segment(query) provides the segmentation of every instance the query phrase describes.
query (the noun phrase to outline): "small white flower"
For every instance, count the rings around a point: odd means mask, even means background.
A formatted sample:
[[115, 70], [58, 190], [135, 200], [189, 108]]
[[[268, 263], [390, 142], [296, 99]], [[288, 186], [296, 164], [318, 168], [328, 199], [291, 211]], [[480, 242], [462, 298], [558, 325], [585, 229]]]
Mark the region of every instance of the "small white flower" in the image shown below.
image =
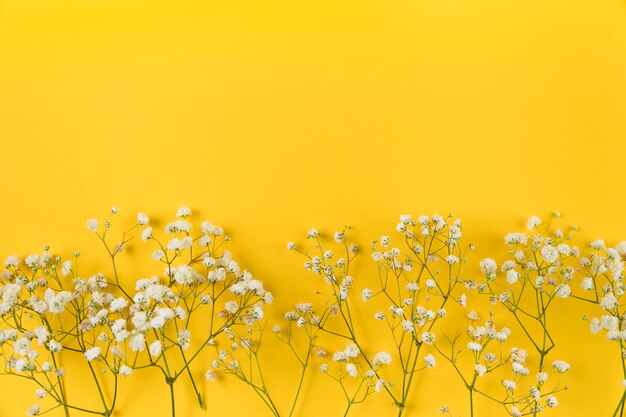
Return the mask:
[[229, 313], [234, 314], [236, 313], [239, 307], [236, 301], [230, 301], [225, 303], [225, 308]]
[[545, 261], [549, 263], [553, 263], [557, 261], [559, 258], [559, 251], [554, 247], [550, 245], [549, 245], [542, 247], [541, 254], [542, 256]]
[[431, 354], [427, 354], [424, 358], [424, 362], [425, 362], [427, 367], [430, 368], [434, 367], [436, 365], [436, 361], [435, 357]]
[[124, 376], [128, 376], [132, 374], [133, 373], [133, 369], [130, 367], [126, 365], [122, 365], [119, 369], [119, 374], [123, 375]]
[[56, 353], [61, 351], [62, 349], [62, 344], [54, 340], [50, 340], [48, 343], [48, 347], [50, 351], [51, 352]]
[[214, 372], [213, 371], [209, 369], [205, 374], [205, 377], [207, 381], [214, 381], [216, 380], [216, 376]]
[[187, 265], [182, 265], [177, 267], [174, 273], [174, 280], [178, 283], [182, 285], [190, 285], [194, 283], [196, 278], [196, 273], [194, 269]]
[[509, 284], [513, 285], [518, 281], [520, 274], [516, 271], [512, 269], [508, 271], [507, 272], [506, 280]]
[[556, 292], [556, 296], [560, 297], [561, 298], [568, 298], [571, 294], [571, 289], [569, 285], [567, 284], [563, 284], [565, 285], [560, 286]]
[[404, 331], [410, 333], [414, 332], [415, 329], [414, 324], [412, 321], [407, 320], [403, 320], [401, 324], [402, 327]]
[[34, 416], [39, 415], [41, 409], [39, 405], [34, 405], [30, 407], [29, 408], [26, 412], [26, 416]]
[[588, 291], [593, 290], [594, 286], [594, 283], [593, 278], [589, 277], [584, 277], [581, 283], [581, 289]]
[[475, 342], [471, 341], [473, 342], [469, 342], [467, 346], [468, 350], [472, 351], [473, 352], [478, 352], [482, 351], [483, 347], [480, 343]]
[[374, 365], [377, 365], [382, 364], [380, 365], [390, 364], [392, 361], [392, 355], [385, 351], [380, 351], [382, 352], [377, 353], [372, 362], [373, 362]]
[[110, 303], [109, 307], [110, 311], [115, 312], [117, 312], [122, 310], [128, 305], [128, 301], [124, 298], [120, 297], [115, 299]]
[[448, 255], [445, 259], [445, 260], [449, 265], [453, 265], [459, 262], [459, 260], [456, 256], [452, 255]]
[[559, 404], [559, 403], [556, 398], [552, 395], [548, 395], [546, 398], [546, 405], [551, 408], [557, 407]]
[[526, 226], [528, 230], [532, 230], [534, 229], [541, 224], [542, 224], [542, 220], [538, 217], [536, 216], [532, 216], [528, 221], [526, 225]]
[[148, 224], [149, 220], [149, 217], [145, 214], [141, 212], [139, 212], [137, 216], [137, 224], [140, 225], [144, 225]]
[[15, 352], [16, 353], [20, 355], [25, 355], [30, 351], [31, 347], [31, 342], [28, 338], [22, 337], [15, 342], [13, 347]]
[[146, 241], [152, 238], [153, 236], [153, 231], [152, 227], [148, 227], [142, 231], [141, 236], [142, 240], [145, 241]]
[[600, 301], [600, 307], [608, 311], [613, 309], [617, 307], [618, 305], [617, 299], [613, 293], [607, 293]]
[[10, 255], [5, 261], [5, 267], [8, 268], [14, 266], [12, 267], [18, 266], [21, 261], [19, 257], [15, 255]]
[[424, 332], [421, 336], [421, 338], [422, 342], [426, 344], [431, 345], [434, 343], [435, 339], [435, 335], [429, 332]]
[[385, 383], [386, 382], [382, 379], [378, 379], [375, 384], [375, 392], [380, 393], [384, 387]]
[[145, 338], [144, 334], [140, 333], [135, 333], [131, 335], [131, 336], [129, 344], [131, 351], [136, 352], [143, 351], [145, 348]]
[[98, 227], [98, 220], [92, 218], [87, 221], [87, 226], [86, 224], [87, 229], [93, 232], [96, 232]]
[[67, 260], [63, 262], [61, 272], [64, 277], [70, 274], [72, 267], [72, 261], [68, 260]]
[[552, 367], [558, 371], [556, 372], [563, 373], [564, 373], [570, 370], [570, 366], [567, 362], [559, 360], [553, 362]]
[[162, 350], [162, 346], [161, 341], [157, 340], [155, 341], [149, 345], [149, 349], [150, 355], [154, 356], [152, 357], [157, 357], [161, 354]]
[[356, 377], [358, 374], [357, 366], [351, 363], [347, 363], [346, 366], [346, 372], [352, 377]]
[[479, 264], [481, 269], [486, 276], [491, 279], [496, 276], [497, 268], [497, 264], [494, 259], [489, 258], [485, 258]]
[[347, 344], [345, 351], [344, 349], [344, 354], [348, 357], [352, 358], [356, 358], [360, 352], [360, 351], [356, 344]]
[[191, 215], [191, 213], [192, 213], [190, 208], [183, 206], [178, 209], [176, 213], [176, 217], [187, 217]]
[[363, 289], [361, 295], [364, 302], [366, 302], [372, 297], [373, 293], [374, 292], [370, 289], [366, 289]]
[[84, 352], [85, 358], [86, 356], [87, 361], [91, 361], [100, 357], [101, 353], [101, 348], [99, 347], [94, 347]]
[[508, 380], [503, 380], [502, 383], [507, 390], [511, 390], [511, 391], [515, 390], [517, 386], [515, 382], [516, 381]]

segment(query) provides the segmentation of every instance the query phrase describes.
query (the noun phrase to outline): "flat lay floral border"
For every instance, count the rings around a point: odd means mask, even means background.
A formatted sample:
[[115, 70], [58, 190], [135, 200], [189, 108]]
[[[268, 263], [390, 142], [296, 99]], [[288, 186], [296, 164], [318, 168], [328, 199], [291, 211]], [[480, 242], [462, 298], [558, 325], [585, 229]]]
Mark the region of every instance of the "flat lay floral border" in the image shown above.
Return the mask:
[[[610, 247], [600, 240], [576, 246], [575, 227], [560, 230], [558, 212], [547, 221], [532, 216], [525, 231], [506, 234], [501, 251], [477, 262], [470, 259], [474, 246], [463, 242], [462, 221], [451, 216], [402, 216], [391, 234], [376, 238], [366, 252], [351, 241], [350, 227], [327, 235], [312, 228], [301, 242], [288, 242], [287, 249], [299, 256], [318, 287], [312, 303], [281, 300], [281, 305], [293, 304], [292, 310], [280, 312], [281, 322], [275, 323], [266, 312], [274, 297], [257, 278], [235, 261], [227, 248], [230, 239], [223, 229], [206, 221], [193, 226], [191, 209], [182, 206], [161, 234], [154, 230], [147, 215], [139, 212], [136, 222], [113, 239], [111, 230], [119, 208], [113, 207], [106, 219], [89, 219], [86, 226], [101, 242], [113, 274], [78, 275], [79, 252], [66, 260], [44, 248], [43, 253], [7, 257], [0, 285], [0, 347], [3, 376], [28, 379], [34, 386], [37, 403], [25, 411], [30, 417], [61, 408], [66, 417], [77, 411], [102, 416], [117, 415], [119, 387], [130, 378], [141, 378], [142, 371], [149, 368], [161, 373], [170, 395], [171, 409], [163, 414], [176, 416], [176, 382], [188, 379], [201, 409], [206, 407], [199, 378], [218, 383], [223, 378], [236, 378], [257, 395], [269, 416], [295, 416], [303, 396], [302, 384], [316, 373], [324, 374], [345, 399], [340, 414], [345, 416], [375, 394], [390, 398], [389, 415], [410, 415], [417, 379], [432, 377], [420, 372], [436, 366], [450, 366], [467, 395], [466, 409], [452, 409], [442, 404], [439, 413], [449, 416], [478, 416], [477, 395], [499, 405], [508, 416], [537, 415], [558, 406], [570, 367], [566, 358], [554, 356], [554, 314], [560, 303], [575, 303], [585, 316], [592, 334], [605, 334], [607, 355], [615, 355], [616, 383], [626, 384], [625, 346], [626, 328], [623, 312], [625, 241]], [[152, 248], [151, 261], [163, 265], [162, 275], [138, 279], [132, 286], [120, 279], [119, 259], [136, 236]], [[298, 376], [293, 394], [277, 393], [265, 377], [270, 372], [263, 354], [268, 337], [287, 349]], [[83, 404], [67, 391], [66, 378], [90, 378], [99, 403]], [[84, 374], [68, 375], [60, 360], [73, 355], [85, 363]], [[377, 337], [388, 349], [378, 351], [364, 333], [363, 325], [383, 328]], [[357, 257], [371, 265], [367, 277], [354, 277], [351, 270]], [[626, 392], [620, 398], [606, 399], [616, 403], [612, 417], [624, 415]], [[354, 316], [374, 307], [367, 325]], [[448, 320], [452, 308], [462, 309], [462, 320]], [[199, 357], [211, 366], [200, 370]], [[494, 259], [506, 258], [499, 266]]]

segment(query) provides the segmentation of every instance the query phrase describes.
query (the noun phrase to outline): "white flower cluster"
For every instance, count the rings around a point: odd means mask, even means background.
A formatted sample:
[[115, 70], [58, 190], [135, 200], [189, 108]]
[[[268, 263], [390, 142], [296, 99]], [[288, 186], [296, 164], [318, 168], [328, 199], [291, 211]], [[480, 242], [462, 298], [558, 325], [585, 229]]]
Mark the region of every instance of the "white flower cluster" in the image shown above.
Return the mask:
[[[149, 225], [149, 217], [142, 213], [138, 214], [136, 224], [123, 234], [122, 241], [114, 246], [109, 243], [112, 225], [111, 217], [120, 211], [114, 206], [102, 229], [97, 219], [90, 219], [86, 225], [103, 243], [113, 263], [114, 276], [108, 278], [100, 273], [86, 279], [79, 277], [72, 261], [53, 256], [46, 247], [43, 253], [30, 255], [23, 260], [14, 255], [6, 259], [0, 287], [0, 317], [6, 327], [0, 330], [0, 348], [11, 348], [12, 355], [5, 356], [9, 371], [33, 380], [60, 406], [68, 408], [63, 384], [56, 381], [65, 375], [64, 369], [56, 366], [60, 354], [80, 353], [92, 371], [96, 365], [114, 375], [130, 376], [136, 368], [155, 367], [165, 373], [165, 379], [172, 385], [202, 350], [221, 334], [229, 334], [233, 326], [252, 326], [264, 317], [263, 305], [272, 302], [272, 296], [249, 271], [241, 269], [228, 251], [221, 249], [228, 238], [220, 227], [205, 222], [200, 225], [201, 236], [192, 237], [191, 210], [183, 206], [176, 212], [177, 219], [164, 227], [170, 237], [167, 243], [161, 243], [150, 225], [140, 233], [144, 241], [154, 241], [158, 246], [151, 257], [165, 266], [164, 275], [140, 279], [135, 282], [133, 293], [126, 288], [117, 275], [116, 258], [130, 241], [133, 228]], [[209, 334], [199, 336], [205, 340], [187, 355], [183, 354], [193, 346], [190, 328], [190, 316], [203, 308], [205, 312], [202, 319]], [[103, 398], [103, 409], [89, 410], [98, 414], [112, 414], [114, 403]], [[106, 377], [91, 372], [98, 387], [106, 383]], [[30, 416], [39, 413], [40, 406], [29, 409]], [[173, 369], [171, 364], [183, 361], [182, 369]], [[163, 365], [171, 355], [169, 367]], [[67, 327], [68, 323], [76, 323], [75, 328]]]

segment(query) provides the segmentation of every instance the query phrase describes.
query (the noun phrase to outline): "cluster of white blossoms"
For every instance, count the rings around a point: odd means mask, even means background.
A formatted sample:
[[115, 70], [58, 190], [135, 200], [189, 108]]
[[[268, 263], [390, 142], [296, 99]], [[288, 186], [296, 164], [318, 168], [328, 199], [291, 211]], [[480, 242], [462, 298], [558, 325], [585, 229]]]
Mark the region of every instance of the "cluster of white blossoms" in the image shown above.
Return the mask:
[[[34, 381], [39, 388], [36, 393], [37, 399], [49, 398], [61, 406], [69, 408], [64, 385], [60, 381], [66, 374], [65, 369], [59, 366], [61, 355], [80, 353], [91, 368], [91, 362], [97, 360], [103, 363], [102, 369], [110, 372], [116, 378], [128, 368], [122, 349], [116, 346], [110, 330], [115, 319], [123, 320], [119, 309], [113, 309], [109, 307], [116, 299], [103, 275], [98, 274], [84, 280], [75, 274], [74, 261], [51, 255], [47, 246], [42, 253], [29, 255], [23, 260], [14, 255], [7, 258], [2, 276], [0, 318], [4, 327], [0, 332], [0, 347], [6, 362], [5, 373], [18, 375]], [[27, 415], [36, 415], [43, 412], [40, 405], [34, 405], [28, 409]], [[110, 408], [103, 404], [105, 411]], [[80, 255], [75, 252], [74, 259]]]
[[581, 273], [580, 287], [582, 291], [581, 296], [598, 305], [599, 309], [602, 313], [602, 316], [590, 318], [590, 330], [594, 335], [602, 331], [606, 333], [606, 339], [616, 341], [622, 345], [621, 341], [626, 340], [626, 325], [621, 307], [621, 298], [624, 294], [626, 289], [624, 282], [624, 260], [626, 256], [626, 241], [621, 242], [613, 248], [607, 247], [602, 240], [596, 240], [590, 244], [590, 252], [588, 256], [579, 258]]
[[[576, 227], [572, 227], [567, 234], [562, 229], [548, 230], [544, 234], [538, 229], [543, 222], [536, 216], [527, 221], [528, 233], [522, 232], [513, 232], [506, 235], [503, 240], [509, 248], [510, 259], [505, 260], [500, 268], [508, 285], [502, 289], [496, 290], [496, 285], [491, 285], [496, 279], [498, 272], [498, 266], [495, 260], [489, 258], [483, 259], [480, 263], [480, 267], [486, 278], [486, 283], [479, 288], [482, 291], [492, 291], [493, 302], [499, 301], [508, 306], [514, 306], [520, 303], [523, 292], [527, 286], [542, 294], [548, 300], [555, 298], [568, 298], [572, 292], [570, 284], [576, 271], [576, 261], [580, 256], [580, 249], [567, 243], [572, 240]], [[560, 216], [556, 212], [555, 217]]]
[[372, 393], [380, 393], [386, 387], [392, 387], [396, 384], [392, 382], [387, 382], [379, 376], [383, 367], [390, 364], [393, 360], [393, 356], [384, 350], [377, 353], [369, 360], [359, 360], [362, 353], [356, 344], [350, 343], [342, 350], [334, 353], [332, 359], [337, 365], [337, 370], [333, 373], [327, 363], [323, 363], [319, 366], [322, 372], [338, 382], [345, 390], [346, 383], [345, 378], [356, 379], [353, 385], [357, 386], [353, 393], [349, 394], [346, 393], [346, 399], [348, 402], [348, 409], [354, 402], [363, 402]]
[[[191, 364], [206, 346], [215, 345], [220, 334], [227, 334], [233, 326], [251, 326], [264, 318], [263, 305], [272, 302], [272, 295], [264, 289], [262, 282], [253, 278], [250, 272], [240, 268], [228, 251], [221, 249], [227, 239], [222, 229], [207, 222], [201, 224], [199, 237], [192, 236], [191, 210], [184, 207], [177, 211], [177, 219], [164, 227], [169, 240], [163, 243], [157, 238], [145, 214], [139, 212], [136, 224], [124, 233], [120, 242], [114, 245], [109, 244], [112, 225], [111, 217], [120, 211], [115, 206], [104, 223], [91, 218], [86, 225], [103, 243], [112, 262], [113, 277], [97, 274], [85, 279], [79, 276], [75, 266], [79, 254], [75, 252], [73, 260], [65, 260], [49, 253], [46, 247], [43, 253], [30, 255], [23, 260], [16, 256], [7, 257], [0, 287], [0, 317], [5, 328], [0, 330], [0, 348], [6, 361], [5, 373], [18, 374], [35, 382], [39, 388], [37, 398], [49, 398], [68, 411], [77, 406], [67, 402], [65, 385], [59, 381], [66, 373], [59, 365], [60, 355], [81, 354], [94, 380], [103, 405], [89, 412], [108, 415], [114, 411], [118, 376], [129, 376], [137, 369], [155, 367], [164, 373], [166, 381], [171, 387], [182, 374], [192, 379]], [[133, 291], [129, 291], [119, 279], [116, 260], [132, 237], [131, 230], [146, 226], [140, 233], [144, 241], [156, 242], [157, 247], [152, 254], [153, 259], [162, 263], [164, 268], [163, 275], [136, 280]], [[190, 328], [192, 314], [202, 321], [205, 333], [197, 336], [201, 343], [194, 347]], [[113, 399], [107, 399], [104, 394], [106, 385], [114, 385]], [[29, 415], [44, 413], [43, 409], [38, 405], [29, 408]], [[196, 391], [201, 407], [203, 397]]]
[[510, 415], [514, 417], [518, 417], [531, 414], [535, 415], [545, 409], [554, 408], [560, 404], [554, 394], [568, 388], [561, 385], [561, 374], [568, 372], [570, 370], [570, 366], [567, 362], [559, 360], [553, 361], [552, 368], [557, 374], [555, 384], [551, 390], [547, 390], [544, 386], [549, 379], [549, 372], [542, 370], [533, 374], [527, 366], [527, 360], [528, 354], [526, 350], [513, 347], [510, 354], [510, 359], [512, 374], [512, 378], [502, 380], [502, 384], [506, 392], [506, 397], [503, 401], [503, 404], [507, 404]]
[[[601, 239], [590, 243], [586, 255], [573, 243], [574, 226], [565, 232], [534, 216], [526, 223], [527, 230], [505, 235], [506, 258], [494, 252], [466, 272], [471, 245], [462, 245], [462, 221], [451, 216], [401, 215], [394, 232], [372, 242], [370, 268], [352, 272], [359, 248], [350, 241], [350, 227], [326, 236], [313, 228], [306, 233], [307, 245], [288, 242], [287, 249], [305, 255], [304, 268], [319, 278], [320, 288], [282, 314], [280, 320], [270, 326], [265, 306], [273, 302], [273, 295], [224, 248], [229, 239], [222, 228], [207, 221], [194, 225], [190, 208], [179, 207], [174, 218], [158, 231], [145, 213], [138, 213], [134, 224], [112, 243], [113, 217], [121, 211], [114, 206], [106, 220], [88, 219], [86, 227], [103, 243], [111, 272], [84, 274], [79, 252], [67, 259], [52, 254], [49, 249], [24, 257], [8, 256], [0, 280], [0, 352], [5, 364], [3, 374], [24, 377], [35, 383], [37, 403], [28, 408], [26, 415], [38, 415], [60, 406], [67, 416], [76, 409], [99, 415], [114, 415], [118, 387], [125, 378], [149, 368], [161, 373], [170, 391], [173, 417], [175, 413], [174, 385], [181, 377], [189, 379], [201, 408], [205, 408], [196, 372], [211, 382], [228, 375], [245, 383], [257, 394], [275, 417], [285, 414], [267, 377], [261, 350], [268, 330], [284, 353], [279, 353], [282, 368], [293, 364], [299, 371], [288, 415], [294, 415], [309, 373], [322, 373], [336, 382], [345, 401], [344, 415], [376, 393], [388, 396], [400, 417], [410, 405], [420, 370], [429, 373], [441, 357], [449, 363], [469, 392], [469, 417], [476, 415], [475, 394], [496, 402], [512, 417], [535, 415], [559, 405], [558, 393], [568, 388], [560, 381], [571, 365], [552, 357], [557, 341], [553, 338], [551, 312], [564, 300], [590, 302], [589, 325], [592, 334], [603, 333], [611, 344], [618, 344], [621, 363], [626, 364], [626, 314], [623, 308], [626, 241], [609, 248]], [[63, 378], [68, 377], [60, 358], [75, 355], [87, 372], [100, 403], [92, 406], [70, 402]], [[128, 286], [117, 262], [135, 235], [150, 246], [152, 271]], [[495, 325], [493, 312], [483, 322], [480, 317], [485, 307], [507, 313], [509, 327]], [[617, 409], [626, 404], [626, 373], [615, 379], [623, 384], [624, 393]], [[196, 359], [209, 356], [210, 366], [201, 367]], [[460, 315], [467, 317], [471, 324], [461, 324]], [[447, 405], [439, 412], [451, 416]], [[362, 330], [363, 318], [371, 322]], [[375, 331], [376, 341], [366, 338]]]
[[[477, 326], [469, 325], [467, 333], [471, 340], [467, 344], [467, 349], [474, 357], [474, 371], [477, 376], [481, 377], [499, 367], [503, 363], [504, 359], [496, 354], [488, 351], [488, 347], [492, 342], [496, 341], [503, 344], [510, 336], [511, 332], [506, 326], [497, 331], [493, 319], [488, 319], [483, 326]], [[503, 350], [498, 349], [499, 353]]]
[[589, 320], [589, 327], [592, 334], [602, 333], [611, 344], [617, 345], [618, 350], [613, 350], [617, 363], [622, 364], [616, 369], [622, 369], [621, 375], [615, 378], [615, 385], [622, 384], [623, 394], [618, 403], [617, 409], [623, 412], [626, 399], [626, 318], [623, 298], [626, 288], [624, 281], [624, 263], [626, 259], [626, 241], [621, 242], [612, 247], [607, 246], [603, 239], [598, 239], [588, 244], [588, 253], [579, 258], [579, 285], [574, 295], [578, 299], [589, 302], [594, 308], [588, 312], [591, 318], [585, 315], [584, 319]]
[[[357, 379], [362, 395], [347, 396], [348, 408], [354, 403], [364, 401], [369, 393], [386, 391], [402, 415], [410, 399], [409, 390], [418, 371], [434, 367], [437, 362], [435, 356], [423, 348], [434, 345], [438, 320], [446, 316], [446, 305], [449, 301], [465, 308], [467, 298], [463, 291], [475, 288], [474, 282], [461, 279], [461, 270], [466, 262], [465, 255], [469, 247], [462, 247], [459, 243], [462, 236], [462, 224], [460, 220], [438, 215], [420, 216], [415, 220], [409, 215], [402, 215], [396, 229], [399, 236], [399, 245], [394, 245], [392, 237], [385, 235], [373, 243], [371, 258], [376, 264], [378, 287], [374, 289], [367, 287], [354, 291], [359, 284], [351, 275], [349, 267], [358, 251], [348, 240], [348, 229], [331, 234], [333, 243], [339, 250], [325, 248], [323, 235], [316, 229], [309, 230], [306, 237], [314, 244], [303, 247], [293, 242], [286, 244], [289, 250], [300, 252], [307, 258], [304, 264], [305, 269], [322, 276], [332, 290], [332, 296], [325, 302], [329, 307], [320, 317], [318, 329], [326, 336], [335, 336], [353, 341], [342, 351], [336, 352], [333, 358], [339, 365], [337, 372], [331, 374], [328, 363], [321, 364], [321, 370], [341, 383], [345, 377]], [[395, 345], [391, 353], [383, 351], [371, 356], [362, 353], [370, 349], [365, 340], [360, 339], [352, 317], [354, 309], [362, 309], [358, 302], [364, 302], [373, 308], [383, 306], [385, 308], [373, 314], [375, 320], [384, 323], [388, 328], [389, 345]], [[384, 381], [395, 379], [399, 374], [403, 384]], [[327, 327], [332, 318], [336, 324], [333, 328]]]

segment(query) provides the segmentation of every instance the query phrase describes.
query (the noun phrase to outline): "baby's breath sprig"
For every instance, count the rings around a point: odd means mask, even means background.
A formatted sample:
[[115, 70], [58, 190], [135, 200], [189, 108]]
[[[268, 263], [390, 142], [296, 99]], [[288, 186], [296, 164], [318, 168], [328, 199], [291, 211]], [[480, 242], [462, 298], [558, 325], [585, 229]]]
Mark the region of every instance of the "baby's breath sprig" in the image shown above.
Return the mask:
[[622, 299], [626, 289], [624, 282], [624, 262], [626, 258], [626, 241], [621, 242], [613, 247], [608, 247], [602, 239], [598, 239], [588, 244], [588, 253], [578, 259], [579, 267], [580, 295], [573, 293], [573, 298], [587, 302], [593, 306], [593, 310], [587, 313], [594, 315], [591, 319], [585, 314], [584, 319], [589, 321], [589, 327], [592, 334], [605, 334], [606, 339], [613, 345], [617, 345], [621, 372], [621, 382], [622, 394], [611, 417], [624, 416], [626, 403], [626, 317]]
[[[546, 359], [556, 345], [550, 330], [549, 313], [557, 300], [570, 298], [572, 294], [570, 283], [576, 271], [575, 262], [580, 255], [579, 249], [569, 244], [576, 229], [574, 226], [566, 234], [563, 230], [552, 228], [553, 221], [560, 217], [560, 213], [555, 213], [548, 224], [542, 228], [542, 220], [536, 216], [531, 217], [526, 224], [529, 234], [522, 232], [513, 232], [506, 235], [504, 241], [512, 258], [505, 261], [500, 268], [505, 275], [505, 280], [497, 279], [498, 269], [496, 261], [490, 258], [483, 259], [480, 263], [480, 268], [486, 279], [478, 287], [479, 292], [489, 296], [493, 304], [500, 304], [514, 319], [519, 328], [533, 347], [538, 357], [537, 380], [526, 395], [513, 402], [502, 402], [510, 405], [509, 412], [513, 417], [529, 414], [535, 416], [544, 409], [557, 407], [558, 403], [553, 394], [568, 388], [561, 385], [560, 377], [553, 389], [547, 393], [544, 385], [546, 380], [541, 380], [546, 373]], [[513, 358], [513, 372], [522, 371], [522, 376], [529, 371]], [[553, 365], [560, 373], [569, 370], [569, 366], [555, 366], [566, 362], [554, 360]], [[523, 400], [524, 406], [518, 405]]]

